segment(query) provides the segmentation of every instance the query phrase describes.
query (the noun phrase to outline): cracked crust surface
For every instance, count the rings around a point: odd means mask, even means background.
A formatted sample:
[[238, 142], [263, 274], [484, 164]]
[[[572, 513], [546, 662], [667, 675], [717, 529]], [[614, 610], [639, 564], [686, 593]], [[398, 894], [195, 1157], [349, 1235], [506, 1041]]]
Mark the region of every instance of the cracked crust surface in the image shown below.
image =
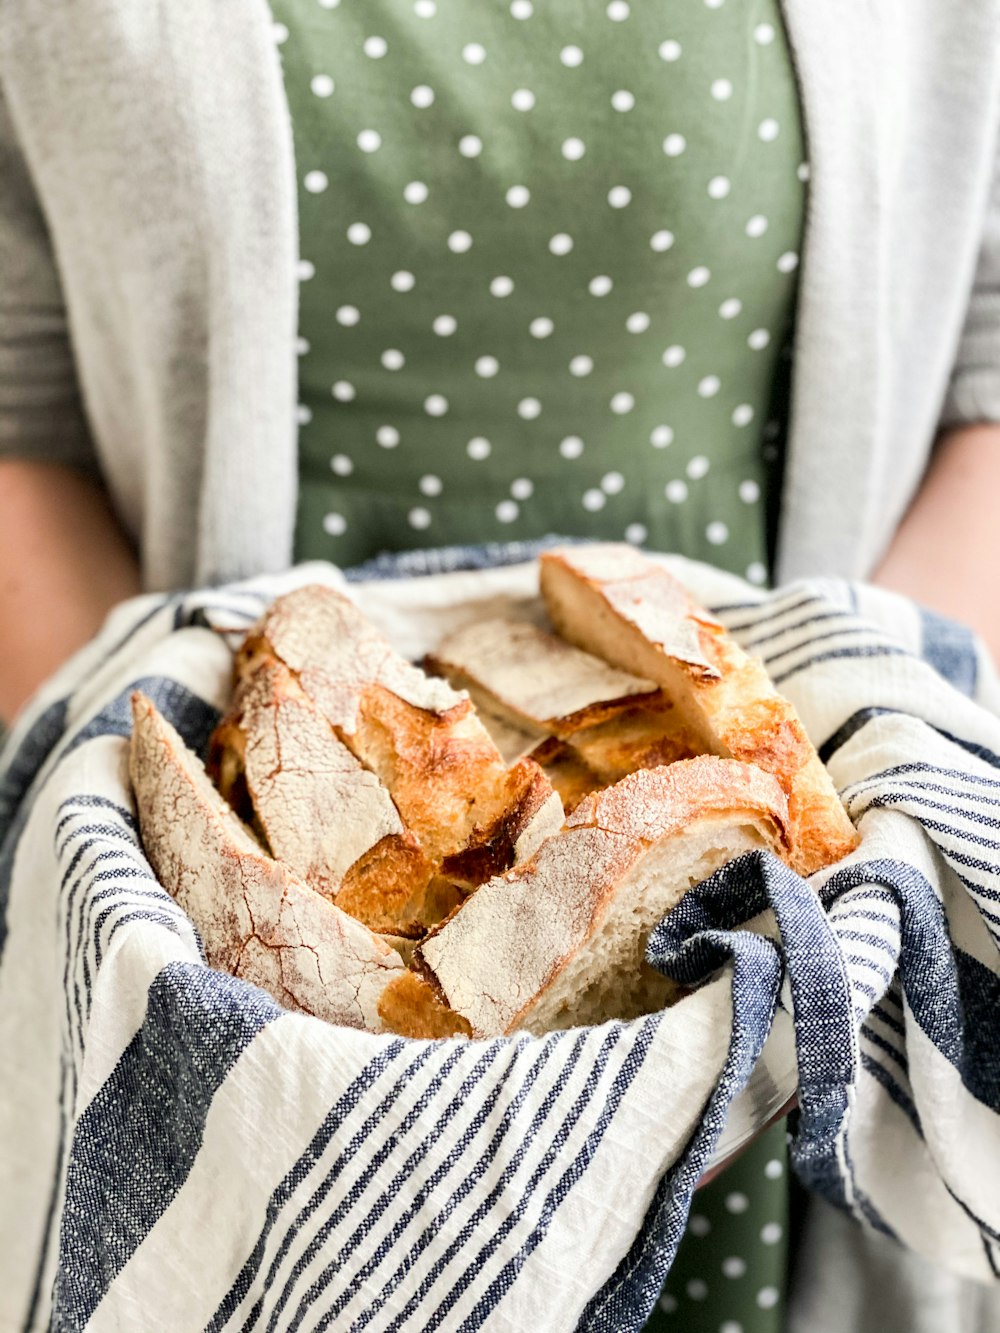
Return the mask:
[[496, 617], [467, 626], [446, 637], [427, 661], [430, 667], [448, 678], [456, 687], [485, 693], [490, 709], [523, 730], [540, 735], [556, 733], [555, 722], [588, 712], [597, 704], [613, 705], [632, 696], [645, 696], [658, 692], [655, 684], [618, 669], [529, 622]]
[[267, 856], [214, 788], [200, 763], [148, 698], [138, 693], [133, 696], [133, 732], [129, 760], [145, 851], [161, 883], [190, 917], [201, 935], [209, 965], [225, 970], [267, 990], [285, 1006], [342, 1025], [379, 1030], [378, 1002], [384, 987], [404, 966], [398, 954], [364, 926], [305, 885], [283, 865]]
[[238, 689], [266, 662], [282, 664], [363, 768], [375, 775], [388, 791], [405, 827], [416, 839], [430, 863], [463, 883], [472, 882], [473, 866], [487, 847], [491, 850], [487, 871], [514, 863], [517, 842], [535, 819], [552, 828], [551, 785], [531, 760], [521, 760], [510, 771], [467, 696], [405, 662], [353, 604], [329, 588], [310, 585], [275, 601], [237, 655]]
[[441, 715], [468, 703], [443, 680], [429, 677], [397, 654], [388, 641], [347, 597], [322, 585], [308, 585], [277, 598], [238, 654], [237, 669], [239, 676], [253, 668], [256, 652], [276, 656], [295, 672], [305, 690], [337, 729], [350, 734], [356, 730], [359, 705], [367, 691], [376, 685], [417, 709]]
[[[638, 773], [585, 798], [569, 818], [563, 832], [543, 843], [531, 861], [488, 882], [416, 949], [413, 966], [434, 991], [435, 998], [466, 1020], [475, 1036], [491, 1036], [525, 1027], [534, 1032], [617, 1016], [628, 1017], [667, 1001], [671, 988], [642, 961], [649, 930], [693, 883], [752, 845], [784, 851], [788, 804], [777, 781], [763, 771], [736, 761], [705, 756]], [[618, 951], [626, 965], [612, 982], [621, 992], [612, 999], [596, 999], [591, 1013], [582, 1000], [609, 947]], [[640, 884], [644, 864], [655, 850], [660, 860], [646, 867], [649, 884]]]
[[[219, 726], [223, 743], [236, 729], [242, 754], [244, 782], [258, 822], [273, 854], [310, 885], [374, 930], [410, 934], [440, 918], [437, 914], [426, 919], [426, 894], [435, 870], [416, 838], [405, 828], [387, 789], [338, 738], [333, 727], [303, 691], [288, 668], [274, 658], [262, 658], [254, 671], [240, 682], [234, 715]], [[223, 750], [222, 766], [236, 762]]]
[[779, 779], [789, 801], [791, 840], [789, 865], [805, 876], [845, 856], [858, 844], [858, 836], [791, 703], [778, 694], [761, 663], [748, 655], [664, 568], [627, 546], [566, 547], [540, 556], [540, 587], [553, 623], [564, 638], [622, 668], [652, 678], [673, 701], [697, 750], [756, 764]]

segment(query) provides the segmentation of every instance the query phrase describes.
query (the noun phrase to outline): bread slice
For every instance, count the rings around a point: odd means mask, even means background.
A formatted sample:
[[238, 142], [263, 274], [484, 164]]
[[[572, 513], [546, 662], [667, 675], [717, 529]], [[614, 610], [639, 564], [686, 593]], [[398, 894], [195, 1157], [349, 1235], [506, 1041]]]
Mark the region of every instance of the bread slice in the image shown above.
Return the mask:
[[531, 623], [499, 617], [467, 626], [447, 637], [427, 661], [428, 666], [468, 692], [479, 709], [528, 734], [557, 737], [576, 752], [586, 768], [607, 785], [640, 767], [653, 767], [700, 753], [698, 738], [686, 727], [671, 699], [651, 681], [620, 670]]
[[443, 675], [457, 688], [467, 690], [475, 703], [506, 719], [513, 726], [538, 737], [555, 734], [557, 721], [590, 711], [596, 705], [612, 705], [629, 698], [656, 695], [658, 686], [614, 667], [528, 621], [500, 617], [476, 622], [449, 634], [426, 660], [429, 669]]
[[132, 696], [133, 726], [129, 763], [145, 852], [159, 880], [193, 921], [201, 937], [208, 963], [269, 991], [282, 1005], [342, 1025], [381, 1031], [377, 1003], [388, 982], [405, 971], [400, 955], [364, 926], [319, 895], [281, 864], [266, 854], [213, 787], [200, 762], [149, 699], [138, 692]]
[[702, 751], [754, 763], [779, 779], [789, 801], [790, 865], [804, 876], [843, 857], [858, 844], [858, 836], [792, 705], [775, 690], [762, 664], [746, 654], [714, 619], [694, 602], [685, 588], [662, 567], [628, 546], [594, 545], [546, 551], [540, 558], [541, 590], [555, 629], [571, 642], [625, 670], [654, 680], [674, 702], [682, 721]]
[[490, 881], [421, 943], [412, 960], [418, 981], [400, 977], [385, 992], [379, 1008], [387, 1027], [423, 1036], [423, 1025], [439, 1030], [445, 1020], [443, 1005], [478, 1038], [524, 1029], [536, 1033], [619, 1018], [628, 1019], [661, 1007], [676, 994], [673, 985], [644, 961], [649, 932], [692, 886], [741, 853], [760, 848], [786, 852], [787, 802], [778, 781], [754, 766], [709, 755], [634, 774], [582, 801], [559, 836], [547, 840], [528, 863]]
[[407, 829], [414, 834], [428, 859], [448, 876], [471, 882], [477, 865], [513, 865], [522, 836], [530, 844], [561, 826], [562, 808], [543, 774], [530, 759], [520, 760], [510, 772], [468, 697], [407, 663], [348, 599], [323, 586], [306, 586], [276, 600], [237, 654], [237, 681], [247, 680], [264, 660], [281, 662], [332, 726], [339, 740], [385, 785]]
[[458, 891], [449, 885], [433, 884], [435, 869], [413, 834], [406, 830], [384, 784], [356, 760], [286, 667], [276, 659], [262, 659], [256, 669], [241, 682], [233, 712], [220, 724], [210, 745], [209, 770], [224, 797], [245, 792], [270, 852], [310, 885], [374, 930], [417, 938], [461, 901]]

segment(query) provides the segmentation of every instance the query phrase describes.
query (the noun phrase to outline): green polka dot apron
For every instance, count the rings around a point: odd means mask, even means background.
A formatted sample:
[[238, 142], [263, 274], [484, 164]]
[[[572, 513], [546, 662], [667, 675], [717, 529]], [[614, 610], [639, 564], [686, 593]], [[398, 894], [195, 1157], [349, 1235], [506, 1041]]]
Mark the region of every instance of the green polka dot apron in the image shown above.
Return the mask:
[[[300, 205], [299, 496], [295, 555], [349, 565], [393, 549], [562, 534], [625, 540], [708, 560], [761, 583], [767, 579], [788, 399], [788, 356], [807, 175], [798, 95], [777, 0], [691, 0], [684, 5], [617, 0], [271, 0], [294, 133]], [[780, 1128], [696, 1197], [692, 1223], [649, 1327], [732, 1333], [775, 1333], [781, 1326], [785, 1223], [784, 1142]]]

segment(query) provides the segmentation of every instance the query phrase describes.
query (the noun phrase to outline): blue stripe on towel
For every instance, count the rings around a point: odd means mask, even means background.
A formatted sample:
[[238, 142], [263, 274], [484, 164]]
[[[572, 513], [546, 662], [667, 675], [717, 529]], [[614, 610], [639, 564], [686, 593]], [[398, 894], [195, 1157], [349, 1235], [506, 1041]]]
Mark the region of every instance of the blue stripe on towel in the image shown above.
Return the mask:
[[[342, 1196], [337, 1206], [327, 1213], [302, 1253], [296, 1260], [272, 1309], [266, 1329], [273, 1330], [278, 1315], [292, 1297], [293, 1288], [309, 1264], [318, 1254], [326, 1240], [351, 1213], [357, 1196], [378, 1179], [382, 1168], [392, 1157], [398, 1139], [402, 1138], [421, 1122], [423, 1113], [448, 1084], [448, 1076], [469, 1052], [464, 1043], [452, 1042], [444, 1045], [437, 1082], [428, 1086], [415, 1101], [397, 1126], [396, 1133], [368, 1158], [364, 1169], [349, 1194]], [[293, 1235], [302, 1227], [305, 1221], [318, 1212], [336, 1176], [331, 1171], [296, 1219]], [[263, 1302], [259, 1301], [243, 1326], [243, 1333], [258, 1328], [258, 1314]], [[486, 1065], [482, 1058], [472, 1072], [474, 1083], [485, 1073]], [[429, 1138], [424, 1137], [417, 1151], [425, 1156], [430, 1144]], [[454, 1104], [444, 1112], [450, 1121], [459, 1108]], [[398, 1189], [406, 1172], [397, 1174], [395, 1182]], [[388, 1200], [383, 1194], [383, 1208]], [[428, 1136], [434, 1132], [428, 1127]]]
[[56, 1326], [83, 1329], [109, 1286], [183, 1185], [200, 1148], [212, 1098], [241, 1053], [265, 1025], [283, 1012], [265, 993], [201, 965], [173, 963], [163, 969], [149, 988], [146, 1018], [110, 1075], [77, 1122], [70, 1152], [60, 1244], [60, 1266], [53, 1294]]
[[723, 929], [722, 923], [739, 924], [766, 904], [758, 854], [749, 854], [731, 863], [691, 891], [650, 937], [647, 960], [667, 975], [684, 984], [697, 984], [726, 962], [733, 962], [733, 1027], [725, 1065], [701, 1121], [686, 1148], [659, 1185], [633, 1245], [612, 1277], [589, 1303], [578, 1327], [596, 1333], [621, 1333], [641, 1327], [658, 1296], [684, 1230], [691, 1194], [720, 1135], [730, 1102], [747, 1081], [771, 1026], [784, 971], [776, 943], [749, 932]]
[[[388, 1043], [356, 1077], [333, 1105], [306, 1150], [271, 1195], [266, 1212], [266, 1221], [254, 1246], [233, 1284], [207, 1327], [206, 1333], [218, 1333], [232, 1317], [249, 1292], [260, 1270], [271, 1234], [277, 1225], [281, 1213], [358, 1104], [362, 1096], [410, 1047], [400, 1039]], [[364, 1143], [372, 1129], [398, 1099], [409, 1079], [425, 1065], [435, 1048], [427, 1045], [391, 1085], [389, 1093], [358, 1129], [327, 1177], [328, 1188], [342, 1167]], [[265, 1286], [269, 1286], [277, 1266], [283, 1258], [300, 1224], [301, 1214], [294, 1227], [286, 1231], [267, 1275]]]
[[[369, 1281], [411, 1224], [434, 1190], [460, 1162], [468, 1161], [474, 1142], [506, 1088], [508, 1079], [516, 1075], [521, 1063], [519, 1045], [511, 1043], [496, 1053], [506, 1057], [489, 1091], [448, 1152], [417, 1189], [406, 1192], [410, 1202], [391, 1228], [383, 1234], [374, 1248], [363, 1246], [369, 1253], [367, 1259], [349, 1280], [338, 1286], [334, 1300], [315, 1325], [316, 1333], [325, 1328], [344, 1310], [361, 1287], [376, 1285]], [[359, 1230], [324, 1268], [300, 1302], [298, 1319], [332, 1284], [334, 1276], [346, 1258], [365, 1238], [366, 1231]], [[372, 1318], [378, 1301], [377, 1297], [367, 1306], [365, 1315], [353, 1324], [354, 1333], [358, 1333]], [[470, 1090], [467, 1080], [458, 1091], [463, 1102]], [[392, 1279], [380, 1284], [382, 1292], [393, 1289]], [[379, 1203], [373, 1211], [376, 1222], [379, 1214]]]
[[[622, 1101], [649, 1054], [656, 1032], [658, 1021], [656, 1015], [633, 1024], [630, 1048], [613, 1080], [597, 1121], [573, 1160], [566, 1168], [547, 1196], [539, 1220], [519, 1249], [508, 1261], [463, 1323], [471, 1330], [479, 1329], [513, 1284], [524, 1264], [544, 1238], [555, 1212], [571, 1191], [584, 1177], [588, 1166], [613, 1122]], [[503, 1236], [497, 1236], [483, 1251], [490, 1252]], [[561, 1128], [553, 1146], [557, 1152], [562, 1136]], [[501, 1234], [509, 1224], [506, 1220], [500, 1227]], [[468, 1277], [476, 1270], [470, 1268]]]
[[[569, 1074], [587, 1034], [579, 1030], [570, 1041], [555, 1034], [544, 1040], [515, 1096], [508, 1103], [491, 1140], [465, 1174], [465, 1178], [415, 1240], [395, 1271], [382, 1285], [382, 1291], [357, 1321], [358, 1333], [379, 1313], [398, 1281], [419, 1262], [421, 1254], [442, 1230], [459, 1205], [484, 1178], [500, 1153], [501, 1148], [532, 1088], [551, 1057], [558, 1051], [564, 1055], [563, 1075]], [[508, 1158], [486, 1201], [487, 1210], [500, 1195], [530, 1149], [539, 1130], [544, 1124], [565, 1080], [558, 1077], [535, 1112], [526, 1132], [522, 1127], [518, 1146]], [[464, 1247], [458, 1237], [426, 1271], [416, 1291], [387, 1327], [385, 1333], [398, 1329], [421, 1302], [448, 1265]]]
[[978, 660], [972, 631], [964, 625], [924, 607], [919, 607], [922, 636], [921, 655], [944, 679], [969, 698], [975, 697], [978, 681]]
[[837, 660], [871, 660], [879, 658], [900, 657], [911, 657], [905, 649], [887, 644], [869, 644], [851, 648], [834, 649], [814, 655], [801, 662], [797, 663], [772, 677], [773, 683], [777, 688], [799, 673], [822, 663]]
[[[447, 1320], [454, 1306], [464, 1293], [476, 1284], [481, 1268], [496, 1252], [521, 1220], [565, 1143], [592, 1101], [612, 1052], [622, 1039], [623, 1027], [614, 1024], [608, 1030], [590, 1068], [585, 1084], [563, 1115], [513, 1209], [507, 1210], [503, 1220], [495, 1219], [492, 1225], [483, 1225], [488, 1214], [481, 1219], [477, 1230], [489, 1236], [475, 1253], [469, 1256], [465, 1270], [457, 1277], [451, 1289], [424, 1324], [425, 1333], [431, 1333], [442, 1326], [449, 1327]], [[520, 1253], [505, 1266], [506, 1281], [502, 1285], [498, 1279], [490, 1288], [492, 1295], [498, 1299], [513, 1280], [512, 1263], [519, 1268], [525, 1256]], [[641, 1059], [654, 1031], [647, 1019], [647, 1026], [629, 1054], [628, 1060]], [[463, 1319], [463, 1328], [474, 1329], [479, 1327], [489, 1310], [484, 1310], [482, 1299], [471, 1315]], [[533, 1248], [544, 1233], [545, 1226], [540, 1222], [526, 1244]], [[617, 1103], [613, 1093], [601, 1119], [609, 1121]]]

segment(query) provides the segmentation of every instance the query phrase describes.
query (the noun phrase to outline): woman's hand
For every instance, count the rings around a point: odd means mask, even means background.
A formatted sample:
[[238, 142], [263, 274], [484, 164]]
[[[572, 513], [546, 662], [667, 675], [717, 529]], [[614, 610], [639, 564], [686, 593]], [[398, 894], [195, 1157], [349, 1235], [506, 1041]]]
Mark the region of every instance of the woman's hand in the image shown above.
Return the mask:
[[872, 581], [972, 626], [984, 640], [996, 662], [1000, 663], [1000, 436], [1000, 424], [981, 424], [953, 429], [939, 440], [925, 480]]
[[65, 659], [92, 637], [113, 605], [141, 590], [138, 563], [99, 486], [62, 465], [2, 459], [0, 463], [0, 623], [4, 650], [0, 654], [0, 719], [8, 722], [28, 697]]

